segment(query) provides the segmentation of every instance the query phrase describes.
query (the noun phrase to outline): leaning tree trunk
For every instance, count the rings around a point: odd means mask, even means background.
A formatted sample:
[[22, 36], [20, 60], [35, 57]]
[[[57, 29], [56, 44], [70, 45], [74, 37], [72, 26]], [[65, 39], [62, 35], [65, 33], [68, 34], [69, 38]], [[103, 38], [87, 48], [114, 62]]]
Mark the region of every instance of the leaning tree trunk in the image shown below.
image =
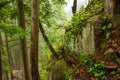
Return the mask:
[[47, 45], [55, 58], [58, 59], [59, 57], [59, 56], [53, 47], [48, 38], [44, 30], [41, 22], [39, 22], [39, 28], [44, 39]]
[[31, 13], [31, 25], [32, 23], [31, 30], [31, 48], [30, 52], [31, 56], [31, 70], [32, 80], [40, 80], [39, 72], [38, 65], [38, 44], [39, 36], [38, 38], [39, 34], [39, 16], [38, 12], [39, 14], [38, 7], [39, 2], [38, 1], [40, 0], [31, 0], [31, 6], [32, 4]]
[[[25, 74], [25, 79], [27, 80], [31, 80], [30, 70], [28, 57], [27, 50], [26, 38], [24, 36], [20, 41], [21, 45], [21, 48], [23, 57], [23, 61]], [[18, 22], [20, 27], [25, 30], [26, 29], [25, 26], [25, 22], [24, 9], [23, 0], [17, 0], [18, 16]]]

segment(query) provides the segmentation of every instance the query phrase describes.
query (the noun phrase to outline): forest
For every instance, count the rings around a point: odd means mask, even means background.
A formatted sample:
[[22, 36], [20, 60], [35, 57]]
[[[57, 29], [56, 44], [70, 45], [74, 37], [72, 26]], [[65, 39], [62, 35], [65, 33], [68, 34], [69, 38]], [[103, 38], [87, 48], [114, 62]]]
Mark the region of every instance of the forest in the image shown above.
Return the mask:
[[[120, 23], [120, 0], [4, 0], [0, 0], [0, 80], [120, 80]], [[83, 6], [83, 1], [87, 1]], [[66, 6], [71, 3], [73, 4], [70, 6]], [[65, 8], [70, 10], [65, 11]]]

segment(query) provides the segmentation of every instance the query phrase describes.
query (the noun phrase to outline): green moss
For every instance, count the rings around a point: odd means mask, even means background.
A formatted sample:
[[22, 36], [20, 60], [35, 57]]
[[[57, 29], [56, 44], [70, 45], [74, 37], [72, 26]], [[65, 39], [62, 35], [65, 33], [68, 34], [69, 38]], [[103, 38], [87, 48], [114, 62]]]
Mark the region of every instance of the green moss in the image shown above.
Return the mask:
[[52, 60], [48, 66], [48, 71], [50, 76], [51, 75], [52, 80], [72, 80], [72, 76], [71, 78], [72, 73], [72, 69], [67, 66], [66, 62], [62, 59], [60, 60]]
[[101, 14], [99, 13], [103, 12], [104, 6], [104, 0], [91, 0], [86, 9], [88, 11], [93, 15], [97, 14]]
[[76, 34], [81, 33], [83, 27], [86, 26], [87, 23], [91, 21], [91, 19], [90, 18], [97, 14], [99, 14], [103, 12], [104, 6], [104, 0], [92, 0], [88, 5], [86, 8], [82, 7], [80, 8], [79, 12], [74, 14], [71, 21], [72, 26], [71, 33], [72, 31], [73, 35], [77, 35], [75, 34], [78, 33]]

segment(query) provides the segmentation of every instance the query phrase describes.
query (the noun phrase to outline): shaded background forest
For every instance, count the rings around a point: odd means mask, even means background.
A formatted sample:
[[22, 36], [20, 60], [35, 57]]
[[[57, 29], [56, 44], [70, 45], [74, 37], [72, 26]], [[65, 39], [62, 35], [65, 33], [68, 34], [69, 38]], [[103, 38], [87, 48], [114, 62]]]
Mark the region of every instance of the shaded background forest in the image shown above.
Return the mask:
[[120, 26], [119, 28], [120, 22], [120, 0], [86, 0], [86, 4], [84, 6], [80, 6], [80, 0], [73, 0], [72, 4], [69, 11], [71, 10], [70, 14], [65, 12], [66, 7], [65, 6], [72, 2], [63, 0], [30, 0], [32, 1], [26, 0], [1, 0], [0, 3], [0, 80], [119, 80], [120, 78], [120, 66], [119, 68], [120, 62]]

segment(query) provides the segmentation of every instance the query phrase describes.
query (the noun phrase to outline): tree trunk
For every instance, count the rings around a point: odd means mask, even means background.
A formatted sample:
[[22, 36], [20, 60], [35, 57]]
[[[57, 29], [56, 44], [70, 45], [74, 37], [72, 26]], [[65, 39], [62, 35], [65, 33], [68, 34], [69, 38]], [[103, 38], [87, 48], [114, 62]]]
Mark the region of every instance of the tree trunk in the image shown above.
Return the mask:
[[47, 44], [47, 45], [55, 58], [58, 59], [59, 57], [52, 45], [49, 40], [45, 33], [45, 32], [41, 23], [39, 21], [39, 28], [44, 39]]
[[105, 13], [108, 15], [112, 15], [113, 17], [114, 13], [114, 7], [115, 5], [114, 4], [115, 0], [105, 0]]
[[[12, 69], [12, 63], [13, 65], [12, 59], [12, 55], [10, 51], [8, 41], [8, 37], [6, 33], [5, 37], [6, 43], [6, 47], [8, 58], [8, 64], [11, 69]], [[11, 79], [8, 78], [8, 80], [14, 80], [12, 78], [13, 74], [12, 76], [12, 71], [10, 71], [10, 77]], [[7, 74], [9, 75], [9, 71]]]
[[[74, 0], [72, 9], [72, 13], [75, 14], [77, 10], [77, 0]], [[75, 42], [76, 38], [73, 38], [73, 46], [75, 49]]]
[[38, 7], [39, 2], [38, 1], [40, 0], [31, 0], [31, 6], [32, 4], [31, 13], [31, 26], [32, 24], [31, 29], [31, 49], [30, 47], [31, 51], [30, 49], [31, 59], [31, 70], [32, 80], [40, 80], [39, 72], [38, 67], [38, 44], [39, 36], [38, 38], [39, 34], [39, 16], [38, 12], [39, 14]]
[[113, 15], [119, 14], [120, 16], [120, 0], [105, 0], [105, 13], [108, 15], [115, 16]]
[[[24, 37], [20, 40], [21, 46], [21, 47], [23, 58], [24, 69], [25, 75], [25, 79], [27, 80], [31, 80], [30, 70], [28, 57], [27, 50], [26, 38]], [[19, 26], [25, 30], [26, 29], [25, 26], [25, 22], [24, 9], [23, 0], [17, 0], [18, 16], [18, 20]]]
[[76, 13], [77, 9], [77, 0], [74, 0], [72, 10], [73, 14]]
[[0, 80], [2, 80], [2, 38], [1, 29], [0, 32]]

